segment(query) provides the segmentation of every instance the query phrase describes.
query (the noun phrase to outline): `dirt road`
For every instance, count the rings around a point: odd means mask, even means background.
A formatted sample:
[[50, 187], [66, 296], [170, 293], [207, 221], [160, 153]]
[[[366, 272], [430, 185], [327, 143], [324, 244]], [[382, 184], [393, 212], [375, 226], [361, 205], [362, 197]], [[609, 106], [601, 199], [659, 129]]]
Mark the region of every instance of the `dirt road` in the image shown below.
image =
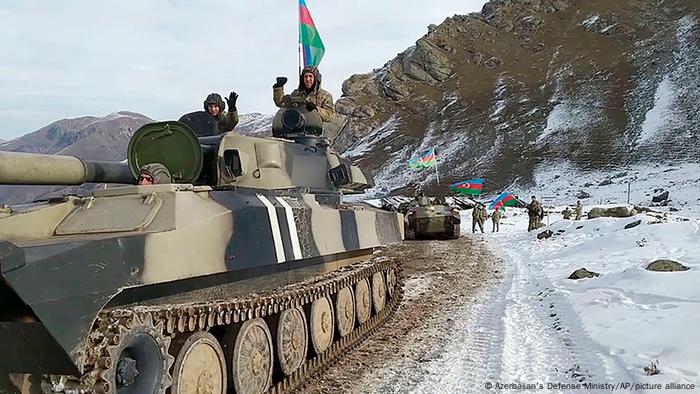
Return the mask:
[[[342, 392], [395, 392], [418, 391], [432, 392], [451, 387], [465, 389], [486, 377], [467, 376], [463, 373], [451, 374], [447, 370], [457, 364], [461, 372], [467, 363], [487, 363], [489, 344], [481, 343], [490, 337], [489, 333], [480, 333], [469, 320], [480, 318], [474, 307], [502, 279], [503, 263], [488, 250], [486, 241], [479, 236], [470, 236], [448, 241], [421, 241], [405, 242], [387, 249], [382, 254], [402, 259], [406, 280], [404, 301], [395, 314], [382, 328], [348, 356], [302, 390], [311, 393]], [[449, 351], [454, 347], [469, 346], [471, 351]], [[455, 355], [462, 356], [469, 353], [469, 360], [455, 360]], [[444, 382], [445, 378], [455, 380], [455, 375], [464, 382], [454, 381]]]

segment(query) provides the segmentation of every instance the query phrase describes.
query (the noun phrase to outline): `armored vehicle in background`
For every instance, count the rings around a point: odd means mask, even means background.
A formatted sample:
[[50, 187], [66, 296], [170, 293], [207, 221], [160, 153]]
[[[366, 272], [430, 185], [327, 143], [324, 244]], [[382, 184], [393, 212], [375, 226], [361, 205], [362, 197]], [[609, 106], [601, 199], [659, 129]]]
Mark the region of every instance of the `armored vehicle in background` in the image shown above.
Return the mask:
[[455, 239], [460, 237], [460, 225], [461, 221], [459, 210], [450, 206], [443, 201], [439, 201], [431, 202], [429, 198], [420, 194], [412, 201], [406, 205], [400, 207], [399, 211], [405, 214], [405, 238], [410, 240], [419, 239]]
[[[74, 157], [0, 152], [0, 184], [75, 184], [90, 182], [116, 183], [122, 186], [95, 189], [88, 197], [70, 196], [0, 208], [0, 371], [24, 392], [171, 393], [255, 393], [292, 390], [308, 376], [321, 370], [365, 338], [395, 310], [402, 296], [401, 267], [393, 260], [373, 258], [374, 248], [403, 241], [403, 215], [342, 202], [343, 194], [361, 192], [372, 185], [372, 178], [337, 154], [321, 136], [321, 120], [317, 113], [296, 105], [279, 111], [274, 119], [273, 138], [256, 138], [232, 132], [216, 136], [214, 119], [204, 111], [187, 114], [179, 120], [146, 124], [134, 133], [128, 148], [128, 164], [89, 162]], [[170, 171], [174, 184], [134, 185], [142, 165], [161, 162]]]

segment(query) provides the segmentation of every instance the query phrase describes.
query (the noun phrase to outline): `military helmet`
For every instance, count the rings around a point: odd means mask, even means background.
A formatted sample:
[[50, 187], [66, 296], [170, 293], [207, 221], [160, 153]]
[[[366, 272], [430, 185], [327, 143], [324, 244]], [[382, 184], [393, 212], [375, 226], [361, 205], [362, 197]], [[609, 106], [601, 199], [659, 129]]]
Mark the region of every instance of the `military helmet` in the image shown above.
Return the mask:
[[171, 175], [168, 169], [163, 165], [159, 163], [151, 163], [141, 167], [139, 175], [144, 174], [150, 175], [153, 178], [154, 184], [163, 184], [172, 183]]
[[210, 93], [206, 98], [203, 104], [205, 112], [209, 108], [207, 108], [209, 104], [215, 104], [219, 106], [221, 112], [225, 111], [225, 104], [222, 98], [219, 94], [215, 93]]
[[299, 90], [304, 90], [306, 89], [304, 84], [303, 75], [307, 73], [312, 73], [314, 76], [314, 86], [313, 90], [317, 90], [320, 88], [322, 76], [320, 72], [317, 67], [313, 66], [305, 66], [300, 74], [299, 79]]

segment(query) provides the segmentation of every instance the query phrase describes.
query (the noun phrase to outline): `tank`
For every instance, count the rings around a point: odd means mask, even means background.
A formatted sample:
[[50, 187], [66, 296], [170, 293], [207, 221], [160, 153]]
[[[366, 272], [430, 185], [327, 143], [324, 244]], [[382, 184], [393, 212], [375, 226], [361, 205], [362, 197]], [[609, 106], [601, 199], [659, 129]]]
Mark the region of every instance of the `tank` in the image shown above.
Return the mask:
[[[87, 162], [74, 157], [0, 152], [0, 184], [77, 184], [94, 181], [125, 185], [93, 190], [89, 196], [69, 196], [0, 208], [0, 355], [0, 372], [10, 376], [5, 385], [21, 392], [174, 393], [252, 393], [289, 391], [335, 361], [377, 329], [397, 307], [403, 293], [401, 267], [396, 261], [372, 257], [377, 248], [403, 241], [403, 215], [344, 202], [342, 196], [371, 188], [373, 178], [337, 154], [321, 136], [321, 117], [299, 104], [280, 110], [275, 117], [271, 138], [251, 137], [232, 132], [216, 136], [214, 119], [204, 111], [187, 114], [178, 120], [146, 124], [136, 131], [129, 142], [127, 163]], [[170, 170], [173, 184], [135, 185], [140, 167], [159, 162]]]
[[445, 203], [443, 199], [438, 198], [435, 202], [431, 202], [429, 198], [419, 194], [413, 201], [400, 207], [398, 210], [405, 214], [405, 238], [410, 240], [419, 239], [455, 239], [460, 237], [460, 225], [461, 221], [459, 210]]

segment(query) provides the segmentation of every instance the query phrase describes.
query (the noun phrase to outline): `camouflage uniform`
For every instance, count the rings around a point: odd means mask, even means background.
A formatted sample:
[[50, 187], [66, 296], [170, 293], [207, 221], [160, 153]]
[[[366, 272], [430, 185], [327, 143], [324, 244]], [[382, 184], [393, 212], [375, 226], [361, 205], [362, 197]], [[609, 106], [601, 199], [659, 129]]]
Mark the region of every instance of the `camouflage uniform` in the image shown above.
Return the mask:
[[[318, 111], [323, 122], [330, 122], [335, 116], [335, 112], [332, 95], [327, 91], [320, 87], [322, 76], [316, 67], [307, 66], [302, 71], [300, 78], [299, 87], [293, 91], [290, 95], [285, 95], [283, 86], [273, 85], [273, 99], [276, 106], [282, 108], [289, 106], [293, 102], [302, 102], [313, 103]], [[313, 73], [315, 84], [311, 90], [307, 91], [304, 84], [303, 77], [304, 73]]]
[[579, 200], [575, 209], [575, 220], [580, 220], [582, 216], [583, 206], [580, 200]]
[[167, 184], [172, 183], [171, 175], [168, 169], [163, 165], [159, 163], [153, 163], [142, 166], [139, 175], [144, 174], [150, 175], [153, 179], [155, 184]]
[[474, 207], [472, 214], [473, 220], [473, 224], [472, 229], [474, 234], [476, 231], [476, 226], [478, 225], [482, 233], [484, 233], [483, 225], [487, 219], [488, 215], [485, 208], [481, 204]]
[[542, 208], [539, 202], [535, 199], [533, 199], [527, 208], [529, 217], [528, 232], [532, 230], [537, 230], [540, 226], [540, 219], [543, 213]]
[[217, 116], [213, 116], [216, 119], [219, 135], [233, 130], [238, 123], [239, 119], [235, 103], [231, 104], [229, 99], [229, 111], [225, 111], [226, 106], [221, 96], [216, 93], [210, 93], [204, 101], [204, 110], [208, 112], [208, 104], [215, 104], [219, 106], [220, 110]]
[[500, 230], [499, 225], [502, 214], [500, 208], [499, 208], [495, 210], [494, 211], [491, 217], [492, 218], [493, 226], [492, 232], [497, 232]]

